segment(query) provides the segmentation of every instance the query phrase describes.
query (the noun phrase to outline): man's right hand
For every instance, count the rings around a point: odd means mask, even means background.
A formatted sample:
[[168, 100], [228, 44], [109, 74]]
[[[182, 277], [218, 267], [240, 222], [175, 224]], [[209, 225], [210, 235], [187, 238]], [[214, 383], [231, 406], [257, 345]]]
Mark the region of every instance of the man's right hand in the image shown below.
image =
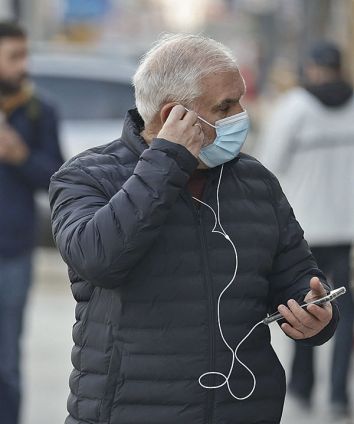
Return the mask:
[[201, 126], [198, 122], [198, 117], [196, 113], [192, 111], [187, 111], [182, 105], [175, 105], [172, 109], [162, 128], [156, 137], [163, 138], [171, 142], [183, 145], [185, 147], [196, 157], [198, 157], [201, 148], [204, 141], [204, 134]]
[[0, 128], [0, 163], [2, 162], [13, 165], [18, 166], [25, 162], [29, 155], [29, 150], [27, 146], [19, 134], [12, 128], [8, 125], [3, 123]]

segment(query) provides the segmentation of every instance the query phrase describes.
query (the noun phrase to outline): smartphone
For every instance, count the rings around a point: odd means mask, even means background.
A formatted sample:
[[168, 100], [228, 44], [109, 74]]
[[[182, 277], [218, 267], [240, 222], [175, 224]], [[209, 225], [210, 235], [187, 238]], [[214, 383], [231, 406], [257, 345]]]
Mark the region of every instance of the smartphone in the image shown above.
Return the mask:
[[[337, 289], [331, 291], [325, 296], [321, 298], [300, 305], [303, 309], [312, 304], [319, 305], [321, 305], [327, 303], [346, 293], [346, 289], [344, 286]], [[268, 325], [273, 322], [277, 321], [284, 318], [280, 313], [276, 313], [269, 316], [262, 321], [264, 324]]]

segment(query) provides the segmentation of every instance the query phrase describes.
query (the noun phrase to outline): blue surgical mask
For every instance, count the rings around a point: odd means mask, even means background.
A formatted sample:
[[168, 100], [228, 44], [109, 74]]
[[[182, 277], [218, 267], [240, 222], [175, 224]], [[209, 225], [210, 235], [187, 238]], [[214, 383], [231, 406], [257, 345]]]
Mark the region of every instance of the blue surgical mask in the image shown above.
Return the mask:
[[229, 161], [237, 157], [246, 139], [249, 128], [249, 119], [247, 111], [242, 112], [217, 121], [216, 121], [214, 126], [199, 116], [198, 118], [216, 130], [216, 137], [212, 144], [202, 148], [198, 158], [210, 168], [212, 168]]

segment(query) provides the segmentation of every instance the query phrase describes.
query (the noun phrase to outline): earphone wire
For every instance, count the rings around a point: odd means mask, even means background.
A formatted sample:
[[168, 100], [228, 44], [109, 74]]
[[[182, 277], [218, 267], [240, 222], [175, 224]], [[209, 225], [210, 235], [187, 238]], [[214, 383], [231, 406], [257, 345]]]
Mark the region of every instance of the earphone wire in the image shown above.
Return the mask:
[[[194, 200], [207, 207], [213, 214], [215, 222], [211, 232], [215, 234], [220, 234], [230, 243], [234, 251], [235, 257], [235, 267], [233, 275], [230, 281], [221, 292], [218, 297], [217, 306], [217, 316], [219, 332], [222, 339], [225, 345], [230, 351], [232, 354], [232, 362], [228, 374], [226, 375], [220, 372], [214, 371], [210, 371], [203, 374], [198, 379], [199, 383], [203, 388], [210, 389], [217, 389], [222, 387], [226, 384], [229, 392], [233, 398], [240, 401], [248, 399], [253, 393], [256, 387], [257, 382], [256, 377], [252, 370], [243, 362], [240, 359], [237, 354], [240, 347], [254, 331], [256, 327], [263, 323], [263, 320], [254, 325], [246, 335], [238, 344], [234, 350], [226, 340], [222, 329], [220, 316], [221, 302], [222, 297], [235, 280], [238, 269], [238, 253], [235, 245], [222, 226], [220, 218], [220, 209], [219, 192], [223, 173], [224, 165], [222, 165], [221, 168], [217, 188], [217, 215], [211, 206], [197, 198], [193, 197]], [[235, 360], [251, 374], [253, 381], [252, 389], [248, 394], [242, 397], [236, 396], [233, 392], [230, 386], [230, 378], [235, 364]], [[202, 379], [207, 376], [211, 376], [211, 375], [224, 377], [224, 381], [220, 384], [214, 385], [207, 385], [202, 383]], [[216, 229], [219, 224], [221, 231], [217, 230]]]

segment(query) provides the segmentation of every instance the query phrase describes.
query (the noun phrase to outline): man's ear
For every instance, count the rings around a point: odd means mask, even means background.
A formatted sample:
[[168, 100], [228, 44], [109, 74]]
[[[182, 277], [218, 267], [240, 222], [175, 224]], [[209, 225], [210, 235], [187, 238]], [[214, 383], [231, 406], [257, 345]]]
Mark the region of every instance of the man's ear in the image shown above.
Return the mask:
[[169, 102], [171, 103], [167, 103], [164, 105], [162, 107], [159, 114], [161, 126], [163, 126], [167, 119], [173, 107], [179, 104], [178, 102]]

